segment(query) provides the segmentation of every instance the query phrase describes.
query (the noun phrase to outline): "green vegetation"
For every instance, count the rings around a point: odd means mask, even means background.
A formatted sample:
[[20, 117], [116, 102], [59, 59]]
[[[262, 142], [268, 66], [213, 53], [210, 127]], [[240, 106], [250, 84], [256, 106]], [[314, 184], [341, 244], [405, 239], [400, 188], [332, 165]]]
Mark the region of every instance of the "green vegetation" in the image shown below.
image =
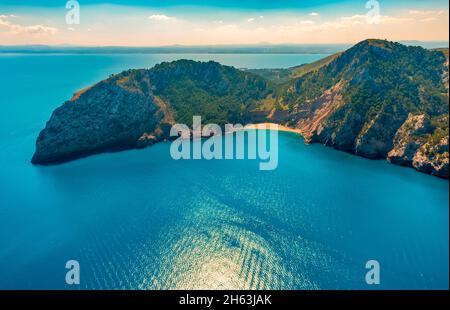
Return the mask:
[[156, 95], [168, 102], [172, 109], [177, 122], [191, 124], [193, 115], [202, 115], [204, 123], [214, 123], [222, 125], [229, 122], [234, 123], [245, 123], [249, 121], [249, 115], [252, 110], [257, 109], [259, 103], [263, 101], [275, 92], [272, 83], [254, 74], [238, 70], [232, 67], [224, 66], [212, 61], [204, 63], [186, 60], [181, 60], [169, 63], [163, 63], [149, 70], [149, 76]]
[[310, 72], [316, 71], [328, 64], [338, 57], [342, 53], [336, 53], [324, 58], [314, 62], [301, 65], [286, 69], [251, 69], [246, 71], [254, 73], [260, 76], [277, 84], [283, 84], [292, 80], [293, 79], [298, 78]]
[[314, 72], [327, 65], [343, 53], [339, 53], [333, 54], [329, 56], [314, 62], [294, 67], [290, 69], [292, 78], [298, 78], [303, 76], [308, 73], [313, 72]]
[[381, 40], [366, 40], [337, 56], [318, 70], [309, 72], [291, 82], [290, 93], [285, 95], [284, 100], [293, 111], [296, 106], [299, 110], [304, 106], [308, 106], [325, 92], [339, 82], [342, 86], [343, 103], [333, 114], [327, 123], [329, 127], [338, 130], [345, 123], [344, 119], [349, 112], [358, 115], [358, 120], [352, 126], [356, 132], [367, 130], [376, 119], [389, 119], [393, 128], [387, 136], [392, 136], [410, 112], [415, 114], [424, 113], [433, 117], [448, 113], [448, 93], [442, 80], [445, 68], [445, 54], [441, 51], [431, 51], [418, 47], [408, 47], [397, 43]]

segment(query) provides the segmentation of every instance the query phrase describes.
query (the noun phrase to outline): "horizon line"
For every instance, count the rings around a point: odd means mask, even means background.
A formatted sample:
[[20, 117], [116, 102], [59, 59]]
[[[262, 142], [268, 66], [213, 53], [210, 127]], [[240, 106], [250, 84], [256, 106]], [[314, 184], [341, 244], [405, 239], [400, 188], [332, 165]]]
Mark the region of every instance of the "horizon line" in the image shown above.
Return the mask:
[[40, 43], [34, 44], [0, 44], [0, 47], [34, 47], [38, 46], [47, 47], [65, 47], [72, 48], [70, 47], [85, 48], [156, 48], [199, 47], [241, 47], [274, 46], [274, 47], [281, 46], [305, 46], [342, 45], [356, 44], [368, 40], [380, 40], [401, 43], [444, 43], [449, 44], [450, 40], [419, 40], [411, 39], [393, 40], [373, 38], [368, 38], [360, 41], [344, 42], [314, 43], [292, 43], [288, 42], [284, 43], [273, 43], [269, 42], [236, 44], [229, 43], [219, 44], [196, 44], [192, 45], [184, 44], [178, 44], [176, 43], [168, 45], [80, 45], [67, 43], [51, 44]]

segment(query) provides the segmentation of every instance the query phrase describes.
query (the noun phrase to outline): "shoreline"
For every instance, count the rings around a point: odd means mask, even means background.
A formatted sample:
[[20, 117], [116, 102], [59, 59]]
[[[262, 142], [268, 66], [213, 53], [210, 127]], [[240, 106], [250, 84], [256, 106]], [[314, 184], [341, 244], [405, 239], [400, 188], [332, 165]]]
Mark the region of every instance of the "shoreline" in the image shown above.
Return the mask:
[[292, 132], [298, 134], [303, 137], [302, 132], [300, 129], [291, 128], [283, 125], [281, 125], [274, 123], [264, 122], [266, 123], [250, 124], [245, 126], [245, 130], [250, 129], [264, 129], [281, 131], [286, 132]]

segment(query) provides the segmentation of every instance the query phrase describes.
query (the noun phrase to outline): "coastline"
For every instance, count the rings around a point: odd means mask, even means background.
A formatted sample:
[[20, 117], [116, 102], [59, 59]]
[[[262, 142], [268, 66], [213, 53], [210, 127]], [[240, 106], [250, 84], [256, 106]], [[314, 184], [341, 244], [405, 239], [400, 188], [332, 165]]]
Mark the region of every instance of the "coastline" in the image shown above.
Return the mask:
[[[268, 122], [253, 124], [249, 124], [245, 126], [244, 130], [264, 129], [269, 130], [275, 130], [279, 131], [296, 133], [297, 134], [304, 138], [305, 143], [308, 144], [311, 142], [307, 139], [305, 137], [300, 129], [291, 128], [286, 126]], [[422, 170], [415, 167], [411, 164], [410, 165], [404, 164], [400, 164], [396, 162], [391, 161], [387, 158], [384, 158], [391, 164], [411, 168], [419, 172], [427, 174], [441, 178], [448, 181], [448, 175], [442, 175], [433, 173], [426, 170]], [[370, 158], [359, 155], [354, 152], [346, 152], [356, 156], [372, 159]], [[329, 147], [331, 146], [320, 143], [318, 143]], [[340, 151], [345, 151], [344, 149]]]

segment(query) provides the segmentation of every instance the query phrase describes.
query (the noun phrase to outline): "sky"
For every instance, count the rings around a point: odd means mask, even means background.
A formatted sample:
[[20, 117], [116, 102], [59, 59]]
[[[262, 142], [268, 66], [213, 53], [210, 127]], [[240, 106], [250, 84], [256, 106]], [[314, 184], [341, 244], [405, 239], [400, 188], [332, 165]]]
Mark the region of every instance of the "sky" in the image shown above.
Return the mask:
[[[37, 44], [57, 45], [61, 44], [99, 46], [155, 46], [176, 45], [263, 44], [296, 44], [355, 43], [367, 38], [377, 38], [398, 41], [410, 40], [427, 41], [448, 41], [449, 13], [448, 0], [314, 0], [183, 0], [130, 0], [126, 1], [112, 0], [70, 0], [66, 9], [67, 0], [0, 0], [0, 45]], [[79, 5], [79, 15], [76, 11], [77, 4]]]

